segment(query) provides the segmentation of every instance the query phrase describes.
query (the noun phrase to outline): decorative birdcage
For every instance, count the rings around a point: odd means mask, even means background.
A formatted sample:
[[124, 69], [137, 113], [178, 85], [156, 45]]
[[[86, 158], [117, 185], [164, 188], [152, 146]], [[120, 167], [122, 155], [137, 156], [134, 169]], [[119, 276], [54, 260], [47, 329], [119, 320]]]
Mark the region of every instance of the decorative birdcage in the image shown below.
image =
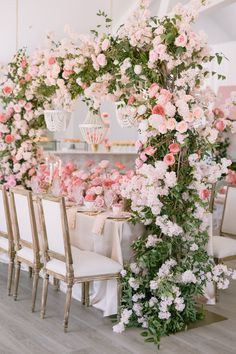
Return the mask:
[[48, 130], [53, 132], [58, 131], [65, 131], [67, 128], [69, 124], [71, 117], [71, 112], [70, 112], [63, 110], [45, 110], [44, 112], [44, 116], [46, 124]]
[[98, 149], [99, 144], [103, 141], [107, 133], [108, 129], [108, 125], [105, 124], [102, 119], [100, 114], [93, 114], [92, 112], [88, 112], [88, 113], [85, 120], [82, 124], [78, 124], [82, 135], [84, 139], [91, 147], [95, 153]]
[[127, 106], [121, 106], [121, 104], [122, 103], [118, 102], [116, 104], [116, 115], [119, 125], [123, 128], [134, 127], [136, 124], [136, 110], [131, 107]]

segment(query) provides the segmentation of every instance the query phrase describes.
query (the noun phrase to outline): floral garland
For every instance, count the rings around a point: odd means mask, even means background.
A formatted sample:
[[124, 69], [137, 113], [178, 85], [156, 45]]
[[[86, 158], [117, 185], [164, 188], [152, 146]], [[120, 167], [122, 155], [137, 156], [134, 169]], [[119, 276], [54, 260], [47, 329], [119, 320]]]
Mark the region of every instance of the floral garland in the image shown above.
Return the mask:
[[[203, 1], [193, 1], [191, 6], [177, 6], [170, 15], [163, 18], [150, 17], [147, 0], [141, 0], [139, 8], [119, 30], [116, 37], [107, 34], [99, 35], [95, 30], [92, 37], [80, 37], [80, 45], [76, 44], [75, 37], [58, 43], [50, 39], [50, 47], [35, 52], [31, 58], [25, 58], [25, 54], [19, 53], [9, 67], [2, 89], [6, 112], [3, 116], [1, 126], [1, 181], [10, 185], [26, 181], [27, 185], [37, 163], [35, 138], [40, 132], [36, 129], [42, 126], [42, 109], [60, 107], [70, 111], [78, 95], [82, 95], [92, 110], [97, 111], [102, 100], [107, 99], [115, 101], [125, 114], [136, 120], [140, 136], [137, 145], [139, 156], [136, 162], [136, 174], [122, 188], [123, 197], [130, 199], [134, 222], [143, 222], [147, 230], [134, 244], [134, 261], [123, 273], [123, 290], [121, 321], [114, 327], [114, 331], [121, 332], [128, 326], [140, 326], [144, 328], [143, 337], [159, 345], [161, 336], [179, 331], [199, 318], [199, 312], [196, 306], [196, 297], [203, 295], [207, 282], [214, 281], [219, 288], [226, 288], [229, 282], [228, 277], [235, 277], [235, 272], [222, 265], [216, 266], [205, 250], [208, 240], [208, 208], [212, 185], [227, 171], [230, 160], [213, 161], [213, 153], [222, 124], [212, 110], [212, 94], [209, 89], [203, 89], [204, 79], [210, 74], [204, 64], [215, 59], [221, 61], [220, 55], [212, 56], [208, 47], [205, 34], [193, 32], [191, 26]], [[235, 123], [226, 123], [235, 130]], [[20, 166], [20, 171], [15, 166], [17, 161]], [[105, 15], [106, 24], [110, 21]], [[25, 108], [32, 105], [29, 111]]]

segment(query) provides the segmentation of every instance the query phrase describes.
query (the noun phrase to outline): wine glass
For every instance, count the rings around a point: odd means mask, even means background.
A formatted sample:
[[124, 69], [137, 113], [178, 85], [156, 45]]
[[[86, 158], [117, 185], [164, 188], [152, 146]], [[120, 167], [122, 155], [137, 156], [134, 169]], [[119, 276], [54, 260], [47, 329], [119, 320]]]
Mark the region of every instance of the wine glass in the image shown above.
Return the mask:
[[110, 209], [113, 203], [114, 199], [113, 191], [111, 190], [105, 190], [104, 195], [104, 197], [105, 203], [108, 209]]

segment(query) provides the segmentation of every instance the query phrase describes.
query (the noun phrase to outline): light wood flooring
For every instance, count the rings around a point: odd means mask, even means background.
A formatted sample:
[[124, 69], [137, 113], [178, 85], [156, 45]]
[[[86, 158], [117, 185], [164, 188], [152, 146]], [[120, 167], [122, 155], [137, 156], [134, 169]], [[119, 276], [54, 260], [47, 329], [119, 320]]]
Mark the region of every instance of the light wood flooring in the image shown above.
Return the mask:
[[65, 295], [61, 292], [56, 291], [50, 285], [48, 299], [47, 316], [44, 320], [40, 319], [40, 301], [42, 285], [42, 279], [40, 280], [36, 310], [34, 314], [30, 313], [31, 295], [31, 280], [26, 272], [21, 272], [19, 291], [19, 300], [15, 303], [12, 298], [6, 295], [6, 284], [7, 266], [0, 263], [0, 354], [45, 354], [49, 353], [66, 354], [149, 354], [153, 353], [166, 354], [236, 354], [236, 282], [232, 282], [230, 288], [220, 293], [220, 302], [215, 306], [207, 307], [211, 311], [220, 314], [228, 318], [227, 320], [184, 332], [164, 338], [159, 351], [151, 344], [144, 343], [143, 338], [139, 335], [140, 329], [130, 329], [121, 335], [113, 333], [111, 319], [103, 317], [101, 312], [91, 307], [87, 309], [74, 299], [72, 303], [68, 334], [63, 332], [62, 324]]

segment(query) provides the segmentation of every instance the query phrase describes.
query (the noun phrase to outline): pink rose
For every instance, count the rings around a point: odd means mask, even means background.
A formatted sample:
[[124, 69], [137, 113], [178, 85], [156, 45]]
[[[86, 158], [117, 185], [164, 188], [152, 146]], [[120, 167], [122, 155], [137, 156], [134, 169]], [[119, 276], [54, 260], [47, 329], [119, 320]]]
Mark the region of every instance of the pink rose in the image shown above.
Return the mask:
[[10, 134], [9, 134], [5, 136], [5, 142], [9, 144], [10, 142], [11, 144], [14, 140], [14, 137]]
[[157, 83], [153, 83], [150, 87], [148, 91], [149, 93], [149, 97], [151, 97], [151, 98], [157, 95], [159, 89], [159, 85]]
[[107, 60], [104, 54], [103, 55], [102, 53], [98, 55], [97, 58], [97, 63], [102, 67], [106, 66], [107, 62]]
[[49, 57], [48, 62], [49, 65], [53, 65], [56, 61], [57, 60], [53, 57]]
[[23, 59], [21, 62], [20, 67], [23, 69], [26, 67], [27, 63], [26, 59]]
[[185, 133], [188, 129], [188, 124], [184, 121], [180, 121], [182, 122], [177, 123], [176, 128], [177, 131], [181, 133]]
[[21, 112], [21, 107], [19, 105], [15, 105], [14, 107], [14, 111], [18, 113]]
[[94, 186], [98, 186], [102, 184], [102, 179], [99, 177], [95, 177], [92, 181], [92, 185]]
[[164, 44], [160, 44], [155, 48], [157, 49], [155, 49], [157, 54], [160, 55], [165, 53], [166, 51], [166, 46]]
[[195, 107], [193, 110], [193, 114], [196, 119], [200, 119], [203, 115], [203, 111], [201, 107]]
[[16, 186], [16, 181], [14, 176], [13, 175], [9, 175], [11, 176], [7, 177], [7, 186], [10, 188], [12, 188]]
[[4, 113], [0, 113], [0, 121], [1, 123], [5, 123], [7, 119], [6, 115]]
[[30, 81], [31, 79], [31, 75], [28, 73], [26, 73], [24, 79], [25, 77], [25, 81]]
[[125, 169], [125, 165], [118, 161], [116, 162], [115, 163], [115, 167], [119, 169], [120, 170], [124, 170]]
[[169, 91], [165, 89], [161, 89], [160, 94], [164, 97], [166, 102], [167, 102], [171, 99], [172, 95], [173, 94]]
[[139, 156], [140, 159], [144, 162], [148, 161], [147, 160], [147, 157], [145, 153], [143, 151]]
[[134, 171], [132, 170], [128, 170], [130, 171], [127, 171], [125, 175], [130, 179], [134, 176]]
[[168, 153], [170, 154], [166, 154], [163, 160], [168, 166], [171, 166], [175, 164], [175, 158], [173, 154], [174, 153]]
[[90, 201], [91, 202], [95, 200], [95, 195], [93, 194], [87, 194], [84, 199], [86, 200], [84, 201]]
[[65, 78], [67, 78], [75, 72], [72, 70], [68, 70], [64, 69], [62, 76]]
[[12, 87], [8, 86], [5, 86], [5, 88], [4, 86], [2, 90], [4, 94], [8, 95], [12, 93], [13, 91]]
[[207, 199], [208, 199], [208, 198], [210, 194], [209, 190], [208, 189], [204, 189], [200, 191], [200, 198], [204, 200]]
[[142, 142], [139, 140], [138, 139], [135, 143], [135, 147], [138, 152], [143, 146]]
[[100, 208], [104, 207], [105, 203], [104, 198], [101, 196], [97, 196], [95, 200], [95, 205], [99, 208]]
[[225, 126], [225, 122], [222, 120], [218, 120], [216, 123], [216, 128], [217, 130], [222, 132], [223, 130], [224, 132]]
[[155, 50], [151, 50], [149, 53], [149, 59], [151, 63], [153, 63], [157, 60], [158, 56], [157, 52]]
[[24, 107], [26, 111], [30, 111], [32, 109], [32, 105], [29, 101], [28, 103], [26, 103], [25, 107]]
[[107, 38], [103, 40], [101, 47], [103, 51], [105, 51], [110, 47], [110, 43], [109, 38], [108, 40]]
[[32, 176], [36, 173], [35, 168], [31, 168], [28, 172], [28, 175], [31, 176]]
[[155, 153], [157, 149], [152, 147], [153, 146], [148, 146], [150, 147], [145, 148], [144, 153], [149, 156], [155, 155], [153, 154]]
[[187, 36], [183, 33], [184, 34], [180, 34], [175, 40], [175, 45], [179, 47], [185, 47], [187, 43]]
[[99, 163], [99, 167], [103, 169], [106, 169], [108, 166], [110, 162], [107, 160], [103, 160]]
[[165, 111], [163, 107], [164, 106], [162, 106], [158, 104], [156, 105], [152, 108], [152, 114], [156, 114], [164, 116], [165, 115]]
[[176, 154], [180, 151], [180, 145], [177, 143], [173, 143], [169, 145], [169, 149], [171, 153]]
[[174, 130], [176, 127], [177, 122], [176, 122], [175, 118], [172, 118], [168, 119], [166, 123], [167, 129], [172, 130]]
[[128, 105], [132, 105], [135, 101], [135, 97], [134, 96], [130, 96], [128, 100]]
[[88, 160], [90, 159], [84, 161], [84, 165], [87, 167], [91, 167], [94, 163], [94, 161], [92, 160]]
[[20, 107], [24, 107], [26, 103], [26, 101], [24, 100], [19, 100], [18, 103]]
[[143, 161], [141, 159], [137, 158], [135, 161], [136, 168], [138, 168], [138, 169], [143, 165]]

